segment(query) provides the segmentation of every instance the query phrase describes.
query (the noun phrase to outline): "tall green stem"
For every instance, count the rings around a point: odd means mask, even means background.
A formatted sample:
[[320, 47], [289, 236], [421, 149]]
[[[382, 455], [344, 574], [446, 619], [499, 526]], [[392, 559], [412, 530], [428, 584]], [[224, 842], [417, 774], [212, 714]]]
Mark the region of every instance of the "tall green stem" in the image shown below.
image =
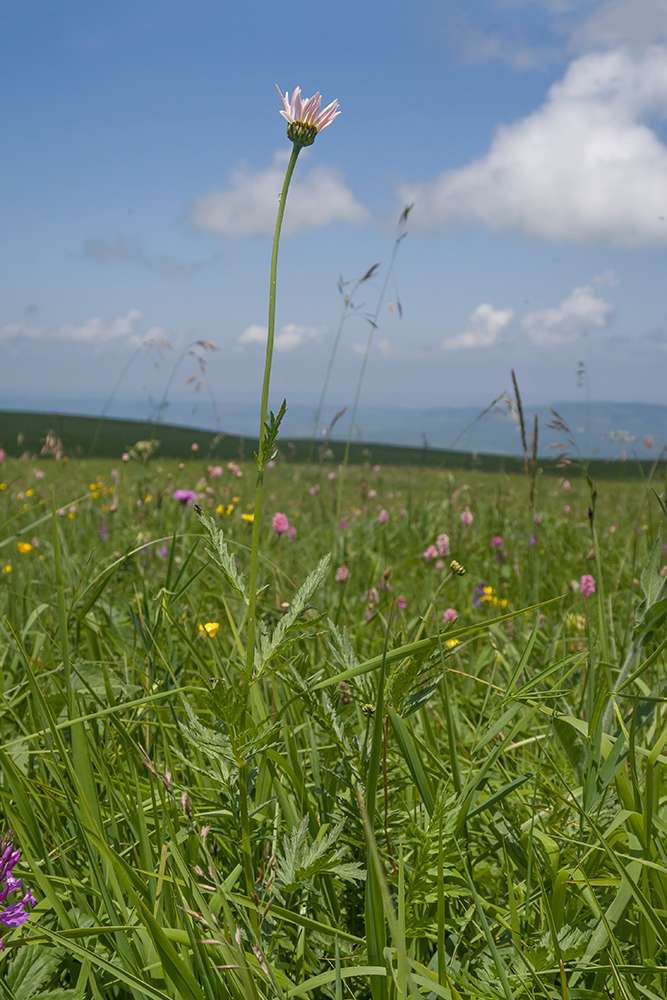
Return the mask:
[[262, 446], [266, 435], [266, 425], [270, 377], [274, 344], [276, 295], [278, 251], [282, 224], [289, 186], [299, 153], [302, 147], [294, 142], [281, 193], [274, 236], [271, 266], [267, 343], [265, 365], [261, 401], [259, 444], [257, 459], [258, 467], [251, 550], [248, 621], [248, 635], [246, 655], [246, 681], [251, 681], [254, 655], [256, 608], [256, 586], [257, 576], [261, 509], [264, 473], [269, 456], [264, 454]]

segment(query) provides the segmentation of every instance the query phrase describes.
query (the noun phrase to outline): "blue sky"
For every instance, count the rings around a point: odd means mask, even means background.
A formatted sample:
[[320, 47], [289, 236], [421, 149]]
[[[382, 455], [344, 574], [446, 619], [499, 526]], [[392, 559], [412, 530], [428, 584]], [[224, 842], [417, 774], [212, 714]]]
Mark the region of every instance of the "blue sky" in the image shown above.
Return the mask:
[[[511, 386], [510, 370], [516, 370], [526, 403], [580, 399], [575, 370], [584, 361], [593, 400], [664, 402], [667, 365], [667, 130], [667, 3], [663, 0], [522, 0], [338, 2], [335, 6], [300, 2], [234, 4], [205, 0], [120, 0], [108, 5], [79, 0], [5, 0], [0, 9], [0, 84], [3, 145], [0, 238], [0, 406], [101, 410], [118, 381], [116, 412], [124, 400], [194, 399], [203, 357], [208, 390], [225, 406], [256, 399], [261, 379], [271, 240], [279, 189], [289, 148], [275, 86], [339, 99], [341, 114], [300, 157], [288, 202], [280, 260], [273, 398], [316, 405], [341, 312], [340, 276], [353, 284], [376, 261], [382, 265], [355, 297], [356, 312], [346, 320], [326, 402], [331, 414], [352, 402], [368, 334], [405, 204], [415, 202], [379, 315], [362, 397], [364, 405], [421, 406], [485, 405]], [[194, 341], [211, 341], [218, 349], [184, 354]]]

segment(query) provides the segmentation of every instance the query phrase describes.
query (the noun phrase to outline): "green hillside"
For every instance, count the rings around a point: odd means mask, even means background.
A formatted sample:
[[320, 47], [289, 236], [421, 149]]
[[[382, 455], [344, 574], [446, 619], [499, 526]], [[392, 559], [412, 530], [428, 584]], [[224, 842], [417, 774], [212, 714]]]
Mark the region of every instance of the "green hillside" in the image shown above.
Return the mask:
[[[60, 443], [64, 454], [74, 458], [80, 457], [119, 458], [141, 440], [157, 441], [156, 456], [185, 459], [192, 456], [192, 443], [198, 443], [198, 456], [217, 461], [252, 459], [255, 439], [166, 424], [154, 424], [138, 421], [87, 417], [67, 414], [14, 411], [0, 411], [0, 446], [12, 457], [30, 456], [36, 458], [42, 455], [47, 437]], [[523, 460], [516, 457], [362, 442], [351, 444], [350, 459], [351, 464], [413, 465], [521, 473], [524, 467]], [[643, 477], [652, 470], [651, 461], [633, 462], [592, 460], [587, 467], [596, 478], [617, 479]], [[278, 443], [282, 459], [298, 462], [307, 461], [311, 448], [309, 439], [281, 439]], [[343, 461], [345, 442], [331, 441], [325, 460], [335, 463]], [[564, 474], [551, 462], [541, 460], [539, 466], [543, 474]], [[315, 460], [320, 461], [320, 452], [315, 451]]]

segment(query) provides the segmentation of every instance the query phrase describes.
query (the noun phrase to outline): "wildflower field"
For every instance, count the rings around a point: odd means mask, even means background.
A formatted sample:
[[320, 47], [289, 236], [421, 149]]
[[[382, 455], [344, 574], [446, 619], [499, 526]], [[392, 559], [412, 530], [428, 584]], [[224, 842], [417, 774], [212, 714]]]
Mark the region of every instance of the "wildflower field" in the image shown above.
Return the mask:
[[307, 465], [286, 461], [279, 451], [266, 467], [257, 577], [257, 629], [250, 672], [247, 665], [248, 582], [255, 499], [255, 463], [209, 464], [194, 451], [189, 461], [5, 461], [1, 468], [1, 802], [5, 828], [2, 990], [6, 997], [82, 998], [457, 997], [664, 997], [667, 993], [664, 710], [666, 597], [661, 503], [642, 479], [589, 484], [583, 476], [540, 475], [531, 510], [529, 477], [404, 467], [357, 466]]

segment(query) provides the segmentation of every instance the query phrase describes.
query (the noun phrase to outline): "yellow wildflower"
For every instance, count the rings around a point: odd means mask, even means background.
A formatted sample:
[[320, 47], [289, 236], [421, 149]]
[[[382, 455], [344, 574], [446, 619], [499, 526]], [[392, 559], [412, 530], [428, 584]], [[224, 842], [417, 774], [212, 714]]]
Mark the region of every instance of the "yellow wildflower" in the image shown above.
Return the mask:
[[448, 648], [452, 648], [459, 644], [459, 640], [454, 638], [448, 640], [447, 641], [446, 639], [445, 644]]
[[31, 551], [33, 547], [31, 543], [27, 542], [18, 542], [17, 544], [18, 550], [21, 554], [25, 554]]
[[219, 629], [219, 622], [207, 622], [198, 626], [199, 630], [202, 635], [206, 635], [212, 639], [217, 633]]
[[226, 510], [225, 512], [227, 516], [230, 516], [233, 512], [235, 508], [234, 504], [231, 503], [227, 505]]
[[219, 504], [216, 508], [216, 512], [219, 516], [223, 514], [225, 509], [223, 505]]
[[27, 497], [31, 497], [33, 496], [35, 491], [31, 488], [26, 491], [26, 495]]
[[241, 515], [242, 519], [251, 524], [254, 520], [254, 513], [245, 513]]
[[239, 503], [241, 498], [237, 496], [232, 498], [232, 502], [235, 504], [237, 504]]
[[5, 565], [2, 571], [2, 572], [7, 574], [12, 572], [12, 567], [10, 564], [6, 564], [8, 565]]

